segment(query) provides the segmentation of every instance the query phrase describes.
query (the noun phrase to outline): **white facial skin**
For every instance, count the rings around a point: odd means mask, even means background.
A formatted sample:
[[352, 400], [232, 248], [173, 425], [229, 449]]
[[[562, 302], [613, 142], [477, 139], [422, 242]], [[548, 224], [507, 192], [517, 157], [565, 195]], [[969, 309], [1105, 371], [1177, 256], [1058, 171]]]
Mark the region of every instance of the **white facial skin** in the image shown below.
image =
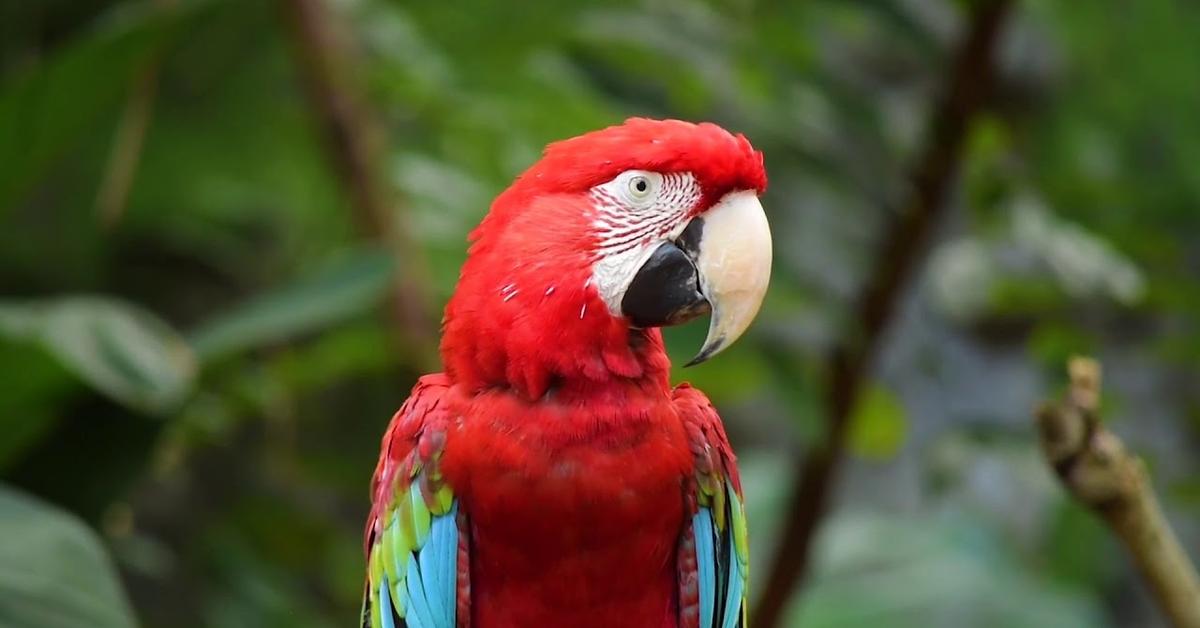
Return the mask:
[[[594, 222], [599, 241], [591, 282], [614, 316], [621, 316], [621, 302], [626, 290], [641, 267], [662, 243], [677, 239], [690, 222], [689, 216], [703, 195], [700, 185], [691, 173], [661, 173], [631, 169], [590, 190], [596, 211]], [[736, 190], [727, 194], [699, 216], [705, 220], [698, 258], [694, 260], [699, 273], [702, 292], [711, 305], [713, 312], [708, 337], [696, 361], [707, 359], [729, 345], [743, 333], [756, 315], [767, 288], [771, 267], [772, 245], [769, 226], [756, 194], [749, 190]]]
[[631, 170], [622, 173], [609, 182], [594, 187], [591, 192], [597, 212], [594, 223], [601, 244], [597, 248], [598, 259], [593, 268], [593, 284], [614, 316], [621, 316], [620, 301], [637, 271], [661, 243], [678, 237], [686, 226], [689, 212], [701, 198], [701, 188], [690, 173], [661, 173], [639, 170]]

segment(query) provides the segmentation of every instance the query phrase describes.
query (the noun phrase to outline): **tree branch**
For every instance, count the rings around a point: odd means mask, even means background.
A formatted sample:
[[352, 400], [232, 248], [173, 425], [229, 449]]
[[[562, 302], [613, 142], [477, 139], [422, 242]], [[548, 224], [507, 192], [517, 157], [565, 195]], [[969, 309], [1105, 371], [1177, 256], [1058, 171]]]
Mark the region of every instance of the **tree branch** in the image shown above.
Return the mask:
[[931, 114], [928, 139], [912, 172], [911, 194], [889, 225], [874, 266], [858, 300], [856, 333], [832, 351], [826, 391], [826, 427], [824, 437], [808, 454], [800, 470], [782, 531], [781, 541], [768, 574], [765, 589], [753, 618], [759, 628], [772, 628], [780, 624], [788, 599], [807, 574], [813, 540], [844, 456], [847, 427], [865, 377], [910, 276], [915, 272], [925, 249], [925, 242], [944, 209], [946, 192], [956, 175], [958, 158], [970, 119], [983, 105], [993, 83], [995, 49], [1003, 23], [1012, 3], [1008, 0], [992, 0], [976, 3], [968, 28], [938, 102]]
[[397, 255], [399, 266], [388, 306], [398, 334], [421, 368], [435, 364], [437, 330], [429, 311], [430, 295], [425, 279], [428, 275], [421, 251], [411, 236], [397, 202], [398, 194], [380, 175], [378, 164], [383, 163], [384, 138], [351, 76], [350, 49], [338, 26], [337, 16], [323, 0], [280, 0], [293, 38], [296, 61], [303, 78], [309, 102], [318, 120], [329, 159], [348, 197], [355, 225], [365, 239], [385, 246]]
[[1043, 454], [1065, 488], [1080, 503], [1099, 515], [1130, 552], [1159, 605], [1177, 628], [1200, 628], [1200, 578], [1162, 512], [1142, 460], [1127, 452], [1121, 440], [1101, 424], [1098, 414], [1102, 368], [1094, 359], [1076, 357], [1070, 360], [1068, 367], [1070, 386], [1062, 401], [1044, 403], [1035, 414]]

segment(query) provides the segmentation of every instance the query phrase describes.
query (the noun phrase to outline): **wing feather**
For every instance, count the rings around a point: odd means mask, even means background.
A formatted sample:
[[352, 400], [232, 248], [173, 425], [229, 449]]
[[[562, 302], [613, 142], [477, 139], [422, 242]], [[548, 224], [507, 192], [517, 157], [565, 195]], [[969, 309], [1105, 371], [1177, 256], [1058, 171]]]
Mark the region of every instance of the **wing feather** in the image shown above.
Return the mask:
[[[715, 582], [715, 576], [716, 558], [714, 544], [716, 534], [711, 512], [708, 508], [701, 508], [693, 517], [692, 522], [695, 544], [696, 564], [698, 575], [698, 581], [702, 583]], [[715, 603], [715, 587], [700, 585], [700, 597], [699, 622], [700, 628], [712, 628], [712, 621]]]
[[689, 529], [685, 531], [680, 543], [681, 552], [692, 551], [695, 556], [682, 556], [680, 560], [681, 601], [687, 598], [692, 575], [684, 572], [694, 563], [699, 602], [698, 607], [681, 603], [681, 626], [688, 628], [746, 628], [746, 585], [748, 573], [748, 550], [745, 519], [739, 479], [733, 454], [716, 410], [700, 391], [683, 384], [674, 391], [674, 401], [687, 429], [696, 464], [696, 476], [689, 486], [688, 502], [694, 510]]
[[379, 610], [379, 620], [384, 628], [395, 628], [394, 618], [388, 580], [385, 575], [379, 585], [377, 596], [380, 601]]
[[441, 402], [448, 388], [448, 380], [441, 374], [421, 377], [409, 398], [393, 418], [384, 436], [381, 457], [373, 479], [373, 505], [365, 536], [368, 565], [368, 581], [364, 597], [362, 628], [456, 628], [456, 615], [469, 607], [469, 600], [459, 599], [469, 575], [460, 572], [469, 562], [457, 559], [460, 548], [459, 513], [452, 489], [444, 482], [438, 466], [450, 418]]

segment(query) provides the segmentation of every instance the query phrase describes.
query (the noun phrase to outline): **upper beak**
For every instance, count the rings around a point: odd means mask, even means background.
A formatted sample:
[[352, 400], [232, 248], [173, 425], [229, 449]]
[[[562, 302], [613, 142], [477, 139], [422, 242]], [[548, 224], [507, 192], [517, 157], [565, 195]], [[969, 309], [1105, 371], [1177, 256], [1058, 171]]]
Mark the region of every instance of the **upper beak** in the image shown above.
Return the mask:
[[746, 190], [729, 193], [704, 213], [691, 221], [676, 241], [662, 243], [637, 272], [623, 296], [621, 304], [623, 312], [640, 328], [682, 323], [710, 311], [712, 315], [706, 340], [700, 351], [686, 366], [691, 366], [711, 358], [740, 337], [757, 314], [768, 285], [772, 253], [770, 230], [761, 204], [753, 191]]

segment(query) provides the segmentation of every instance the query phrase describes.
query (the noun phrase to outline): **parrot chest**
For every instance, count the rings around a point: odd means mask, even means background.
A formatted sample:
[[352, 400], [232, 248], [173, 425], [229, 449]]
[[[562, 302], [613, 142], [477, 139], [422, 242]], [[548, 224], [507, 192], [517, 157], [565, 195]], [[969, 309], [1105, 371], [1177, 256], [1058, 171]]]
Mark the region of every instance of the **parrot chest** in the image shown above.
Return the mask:
[[682, 424], [669, 404], [626, 404], [616, 407], [532, 410], [497, 405], [488, 419], [464, 418], [448, 440], [442, 466], [471, 522], [472, 624], [483, 628], [543, 625], [660, 627], [675, 626], [676, 548], [685, 515], [684, 480], [692, 474], [694, 463]]

